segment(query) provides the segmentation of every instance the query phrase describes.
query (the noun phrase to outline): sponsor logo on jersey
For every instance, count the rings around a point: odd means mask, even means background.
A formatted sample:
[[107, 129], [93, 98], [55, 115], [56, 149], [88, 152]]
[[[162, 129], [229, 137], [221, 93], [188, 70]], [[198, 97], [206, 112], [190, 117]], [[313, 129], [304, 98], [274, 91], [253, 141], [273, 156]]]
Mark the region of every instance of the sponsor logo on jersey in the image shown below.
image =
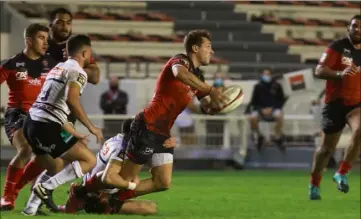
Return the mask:
[[23, 72], [17, 72], [15, 76], [16, 76], [16, 80], [27, 80], [28, 77], [26, 76], [28, 75], [27, 71]]
[[24, 67], [25, 66], [25, 62], [17, 62], [16, 65], [16, 67]]
[[31, 85], [36, 85], [40, 86], [42, 84], [41, 81], [42, 80], [36, 79], [31, 79], [29, 80], [28, 80]]
[[86, 81], [86, 79], [84, 75], [83, 74], [79, 74], [78, 79], [77, 77], [77, 81], [83, 86], [85, 85]]

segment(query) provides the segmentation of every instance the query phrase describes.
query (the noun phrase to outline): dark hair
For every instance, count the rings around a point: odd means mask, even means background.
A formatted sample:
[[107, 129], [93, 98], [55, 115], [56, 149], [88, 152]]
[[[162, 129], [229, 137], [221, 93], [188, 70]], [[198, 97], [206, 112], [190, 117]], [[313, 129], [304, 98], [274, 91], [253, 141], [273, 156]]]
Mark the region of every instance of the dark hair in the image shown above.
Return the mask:
[[78, 52], [79, 52], [79, 50], [86, 46], [91, 46], [91, 41], [89, 37], [85, 35], [81, 34], [77, 35], [75, 35], [70, 37], [66, 44], [67, 52], [69, 56], [72, 56]]
[[55, 19], [57, 14], [68, 14], [71, 18], [72, 20], [73, 18], [73, 17], [72, 13], [68, 10], [64, 8], [57, 8], [55, 9], [49, 13], [48, 20], [49, 18], [49, 22], [53, 22]]
[[134, 119], [125, 119], [127, 120], [123, 121], [122, 126], [122, 133], [129, 133], [130, 131], [131, 124], [133, 120]]
[[104, 214], [106, 211], [108, 207], [108, 202], [101, 201], [99, 193], [89, 193], [85, 196], [84, 201], [84, 211], [91, 214]]
[[192, 46], [196, 45], [199, 46], [202, 44], [203, 40], [203, 38], [205, 38], [209, 40], [211, 40], [211, 35], [209, 31], [202, 29], [196, 29], [198, 30], [193, 30], [188, 33], [184, 38], [184, 46], [186, 50], [187, 54], [188, 53], [192, 52]]
[[352, 21], [352, 20], [356, 19], [357, 20], [361, 20], [361, 15], [354, 15], [350, 20], [350, 25]]
[[38, 32], [42, 31], [43, 32], [49, 32], [49, 28], [41, 24], [37, 23], [32, 23], [34, 24], [30, 24], [24, 31], [24, 37], [27, 37], [34, 38]]

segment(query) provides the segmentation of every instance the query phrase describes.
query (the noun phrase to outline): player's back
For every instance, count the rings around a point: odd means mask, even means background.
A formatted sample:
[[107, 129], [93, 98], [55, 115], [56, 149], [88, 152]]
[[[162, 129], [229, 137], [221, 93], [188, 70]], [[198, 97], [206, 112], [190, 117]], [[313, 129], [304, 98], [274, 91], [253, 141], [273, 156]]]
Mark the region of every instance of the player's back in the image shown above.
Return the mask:
[[121, 155], [122, 156], [123, 156], [125, 152], [128, 142], [124, 140], [124, 136], [123, 134], [119, 134], [107, 140], [103, 145], [100, 151], [96, 154], [97, 160], [96, 165], [91, 172], [90, 172], [84, 176], [84, 180], [82, 181], [85, 181], [93, 176], [97, 173], [105, 170], [107, 164], [110, 160], [114, 159], [122, 161]]
[[176, 65], [181, 65], [187, 68], [191, 72], [192, 72], [197, 76], [202, 77], [198, 69], [194, 68], [193, 64], [189, 58], [189, 57], [183, 54], [178, 54], [170, 59], [163, 68], [157, 80], [155, 91], [153, 98], [149, 104], [144, 110], [144, 117], [148, 129], [156, 133], [168, 136], [170, 135], [170, 130], [173, 125], [176, 118], [187, 106], [192, 99], [196, 92], [175, 77], [172, 71], [172, 67]]
[[40, 93], [30, 111], [31, 118], [38, 121], [50, 120], [61, 124], [65, 123], [70, 112], [69, 108], [66, 102], [67, 98], [66, 85], [71, 81], [77, 83], [80, 87], [80, 94], [82, 93], [86, 85], [87, 79], [87, 74], [79, 65], [75, 60], [70, 59], [65, 62], [57, 64], [48, 74], [45, 82]]

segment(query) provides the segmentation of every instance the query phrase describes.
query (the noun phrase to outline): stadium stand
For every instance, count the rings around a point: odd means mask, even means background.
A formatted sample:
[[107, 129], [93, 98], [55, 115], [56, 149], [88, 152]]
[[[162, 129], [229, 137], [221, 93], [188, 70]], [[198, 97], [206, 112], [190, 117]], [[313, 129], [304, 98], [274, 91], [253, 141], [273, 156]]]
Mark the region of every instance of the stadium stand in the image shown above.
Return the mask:
[[[174, 54], [182, 51], [182, 39], [185, 33], [191, 29], [202, 28], [210, 29], [214, 37], [213, 46], [216, 53], [211, 65], [204, 69], [210, 78], [217, 71], [228, 72], [231, 77], [245, 79], [255, 79], [263, 68], [269, 67], [273, 68], [275, 73], [280, 74], [313, 66], [301, 64], [301, 56], [297, 54], [288, 54], [289, 46], [275, 41], [272, 33], [262, 33], [262, 23], [249, 21], [246, 13], [235, 13], [235, 4], [227, 2], [209, 4], [202, 2], [149, 2], [145, 4], [130, 4], [118, 6], [119, 10], [106, 4], [92, 7], [81, 4], [76, 4], [71, 8], [74, 13], [74, 30], [80, 33], [88, 33], [94, 41], [94, 47], [99, 60], [113, 61], [109, 67], [112, 73], [122, 73], [126, 72], [127, 76], [138, 77], [142, 76], [143, 71], [149, 71], [149, 76], [156, 76], [161, 67], [162, 61]], [[46, 23], [44, 17], [51, 8], [58, 7], [60, 4], [44, 3], [29, 3], [24, 4], [12, 3], [10, 4], [33, 22]]]

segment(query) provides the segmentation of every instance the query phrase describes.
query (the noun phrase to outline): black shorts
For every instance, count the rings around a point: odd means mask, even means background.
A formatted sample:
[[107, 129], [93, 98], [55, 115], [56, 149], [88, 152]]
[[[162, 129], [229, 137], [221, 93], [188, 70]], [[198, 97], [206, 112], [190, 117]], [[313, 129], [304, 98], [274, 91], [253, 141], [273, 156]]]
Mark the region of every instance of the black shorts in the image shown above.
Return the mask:
[[126, 154], [128, 157], [130, 159], [136, 163], [142, 165], [148, 162], [152, 157], [153, 153], [169, 153], [173, 154], [174, 150], [173, 148], [169, 149], [163, 146], [164, 141], [170, 137], [158, 134], [148, 130], [146, 127], [143, 112], [142, 114], [137, 115], [131, 125], [131, 134], [130, 132], [131, 137], [128, 145]]
[[338, 100], [333, 101], [325, 105], [322, 112], [322, 128], [324, 133], [326, 134], [330, 134], [338, 132], [343, 130], [344, 127], [347, 123], [347, 114], [351, 112], [353, 110], [361, 107], [361, 103], [354, 105], [348, 106], [344, 105], [342, 100], [338, 98]]
[[8, 108], [5, 113], [4, 118], [4, 126], [6, 134], [11, 144], [12, 144], [13, 136], [14, 136], [14, 132], [22, 128], [23, 126], [24, 121], [27, 115], [27, 113], [22, 110], [18, 108]]
[[43, 155], [47, 154], [51, 155], [54, 159], [60, 156], [64, 153], [70, 148], [71, 148], [72, 144], [68, 144], [64, 142], [62, 135], [61, 137], [62, 127], [60, 124], [53, 122], [41, 122], [32, 120], [29, 115], [28, 115], [24, 123], [23, 129], [25, 137], [32, 148], [33, 153], [37, 155]]

